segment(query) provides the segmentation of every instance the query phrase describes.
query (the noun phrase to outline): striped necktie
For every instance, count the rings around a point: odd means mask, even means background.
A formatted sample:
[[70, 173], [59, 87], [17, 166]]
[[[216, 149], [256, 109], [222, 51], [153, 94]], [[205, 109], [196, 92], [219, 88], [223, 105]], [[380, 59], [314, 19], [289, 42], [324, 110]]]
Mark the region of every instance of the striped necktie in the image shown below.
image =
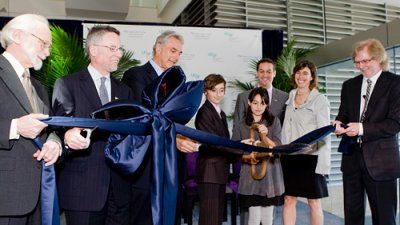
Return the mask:
[[360, 121], [361, 123], [365, 121], [366, 113], [367, 108], [371, 92], [372, 82], [370, 79], [367, 79], [367, 87], [366, 94], [364, 100], [365, 100], [363, 110], [362, 112]]
[[26, 69], [22, 76], [22, 84], [24, 88], [34, 113], [38, 113], [38, 111], [36, 103], [36, 93], [33, 88], [32, 85], [30, 78], [29, 70], [27, 69]]

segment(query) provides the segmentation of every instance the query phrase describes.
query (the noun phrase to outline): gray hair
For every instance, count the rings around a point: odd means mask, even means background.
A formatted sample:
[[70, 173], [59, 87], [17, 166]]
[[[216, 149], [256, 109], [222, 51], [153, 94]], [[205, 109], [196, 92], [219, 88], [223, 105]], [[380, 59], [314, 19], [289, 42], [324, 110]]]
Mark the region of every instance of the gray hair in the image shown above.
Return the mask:
[[89, 47], [92, 45], [97, 43], [102, 40], [103, 36], [107, 33], [114, 33], [118, 35], [119, 36], [120, 35], [120, 31], [117, 29], [111, 26], [107, 25], [95, 25], [97, 26], [93, 26], [89, 31], [87, 36], [86, 41], [85, 49], [88, 56], [90, 55]]
[[37, 29], [37, 27], [43, 25], [47, 27], [48, 28], [49, 27], [49, 23], [47, 19], [43, 16], [35, 14], [23, 14], [16, 17], [15, 17], [6, 24], [1, 31], [0, 35], [0, 39], [1, 45], [5, 50], [10, 44], [14, 43], [13, 37], [13, 32], [16, 30], [22, 30], [28, 32], [32, 32]]
[[168, 30], [166, 31], [165, 31], [158, 36], [153, 47], [153, 56], [155, 55], [155, 51], [156, 47], [157, 44], [164, 45], [171, 37], [175, 38], [181, 42], [183, 44], [184, 44], [184, 40], [182, 36], [174, 31]]

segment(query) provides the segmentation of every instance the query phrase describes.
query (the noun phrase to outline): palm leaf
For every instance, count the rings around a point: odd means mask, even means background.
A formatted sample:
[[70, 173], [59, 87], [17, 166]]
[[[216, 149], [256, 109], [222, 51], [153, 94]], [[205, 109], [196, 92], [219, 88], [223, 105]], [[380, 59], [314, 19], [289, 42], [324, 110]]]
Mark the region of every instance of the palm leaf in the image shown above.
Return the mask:
[[[44, 61], [41, 70], [37, 71], [34, 71], [33, 75], [45, 86], [47, 87], [51, 94], [55, 81], [59, 78], [80, 71], [87, 67], [89, 63], [89, 59], [86, 54], [83, 46], [84, 40], [77, 35], [76, 33], [72, 34], [67, 33], [60, 27], [56, 25], [51, 25], [50, 27], [53, 43], [49, 57]], [[133, 58], [133, 52], [129, 51], [124, 51], [119, 64], [118, 70], [112, 73], [112, 76], [120, 79], [125, 71], [131, 67], [138, 65], [140, 62]]]
[[294, 68], [297, 63], [307, 55], [311, 53], [314, 50], [311, 48], [306, 48], [304, 49], [295, 47], [296, 43], [297, 43], [295, 39], [291, 39], [293, 40], [288, 41], [286, 47], [282, 51], [281, 55], [278, 58], [276, 62], [276, 76], [273, 82], [273, 86], [284, 91], [289, 92], [291, 89], [290, 78]]
[[111, 76], [119, 80], [121, 80], [124, 73], [124, 72], [132, 67], [136, 66], [140, 64], [140, 61], [133, 58], [134, 53], [131, 51], [126, 51], [124, 50], [121, 58], [118, 65], [118, 69], [115, 71], [111, 73]]
[[242, 91], [250, 90], [254, 88], [255, 86], [250, 82], [243, 82], [239, 80], [235, 79], [234, 81], [229, 82], [230, 86], [231, 87], [235, 87]]

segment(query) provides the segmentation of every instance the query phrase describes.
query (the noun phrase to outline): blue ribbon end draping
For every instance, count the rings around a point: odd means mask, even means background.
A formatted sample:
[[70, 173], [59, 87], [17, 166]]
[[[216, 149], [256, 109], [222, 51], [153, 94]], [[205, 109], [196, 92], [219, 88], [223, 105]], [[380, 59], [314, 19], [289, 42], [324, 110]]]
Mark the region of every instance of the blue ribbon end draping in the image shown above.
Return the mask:
[[[41, 188], [40, 199], [41, 209], [41, 213], [42, 225], [60, 225], [59, 211], [58, 198], [56, 184], [55, 170], [53, 165], [49, 166], [45, 166], [44, 160], [42, 160], [42, 169]], [[39, 149], [42, 149], [43, 146], [39, 138], [35, 138], [33, 141], [34, 145]]]
[[178, 184], [176, 141], [176, 132], [203, 143], [223, 146], [240, 149], [246, 151], [271, 152], [285, 154], [293, 153], [310, 147], [309, 143], [319, 140], [332, 132], [332, 126], [326, 126], [311, 134], [313, 136], [305, 138], [304, 144], [299, 142], [273, 148], [265, 148], [248, 145], [184, 126], [196, 113], [201, 102], [203, 87], [203, 81], [186, 82], [186, 78], [180, 67], [171, 67], [160, 76], [154, 84], [146, 88], [143, 94], [143, 106], [136, 101], [120, 100], [109, 103], [93, 113], [92, 118], [50, 117], [41, 121], [50, 125], [72, 127], [95, 128], [111, 132], [105, 152], [108, 161], [115, 165], [124, 173], [134, 173], [141, 163], [147, 151], [151, 151], [152, 157], [152, 171], [151, 200], [153, 221], [153, 225], [174, 225]]

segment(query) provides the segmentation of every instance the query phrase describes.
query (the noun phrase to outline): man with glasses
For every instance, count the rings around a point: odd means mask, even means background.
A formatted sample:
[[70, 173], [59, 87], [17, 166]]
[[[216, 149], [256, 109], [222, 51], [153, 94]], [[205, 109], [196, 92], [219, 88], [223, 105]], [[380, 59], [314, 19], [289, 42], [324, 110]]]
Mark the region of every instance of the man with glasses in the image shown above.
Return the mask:
[[365, 218], [365, 196], [367, 196], [372, 215], [372, 221], [374, 225], [396, 225], [395, 219], [397, 210], [397, 186], [396, 179], [400, 177], [400, 165], [399, 148], [397, 135], [400, 130], [400, 77], [387, 71], [389, 67], [390, 60], [383, 46], [378, 40], [370, 39], [355, 43], [352, 57], [356, 67], [362, 74], [343, 82], [339, 112], [334, 122], [337, 135], [345, 135], [341, 141], [339, 150], [343, 152], [341, 169], [343, 173], [344, 201], [345, 225], [363, 225]]
[[[106, 162], [104, 150], [108, 137], [108, 133], [97, 130], [93, 130], [89, 143], [89, 138], [85, 138], [81, 128], [71, 128], [63, 134], [65, 147], [82, 151], [68, 152], [63, 158], [63, 162], [60, 166], [58, 185], [60, 205], [65, 211], [67, 225], [112, 225], [120, 225], [129, 224], [129, 211], [130, 185], [128, 177], [123, 176]], [[53, 94], [53, 111], [56, 116], [90, 117], [91, 113], [105, 104], [116, 99], [130, 99], [132, 95], [130, 89], [122, 83], [111, 77], [110, 73], [116, 70], [122, 54], [120, 40], [119, 31], [112, 26], [95, 26], [89, 31], [86, 41], [86, 50], [90, 60], [89, 66], [82, 71], [57, 80]]]
[[51, 44], [51, 35], [47, 19], [40, 15], [24, 14], [14, 18], [2, 28], [0, 42], [5, 51], [0, 57], [0, 101], [1, 105], [0, 116], [0, 127], [1, 131], [0, 142], [0, 225], [38, 225], [42, 224], [40, 214], [40, 198], [42, 166], [41, 160], [45, 161], [46, 166], [51, 165], [57, 160], [61, 152], [61, 142], [58, 137], [53, 134], [49, 135], [40, 152], [32, 142], [32, 139], [38, 136], [44, 141], [47, 135], [42, 131], [47, 125], [39, 120], [46, 118], [50, 108], [47, 91], [37, 80], [30, 76], [29, 69], [33, 67], [36, 71], [41, 68], [42, 62], [49, 54], [49, 48]]

